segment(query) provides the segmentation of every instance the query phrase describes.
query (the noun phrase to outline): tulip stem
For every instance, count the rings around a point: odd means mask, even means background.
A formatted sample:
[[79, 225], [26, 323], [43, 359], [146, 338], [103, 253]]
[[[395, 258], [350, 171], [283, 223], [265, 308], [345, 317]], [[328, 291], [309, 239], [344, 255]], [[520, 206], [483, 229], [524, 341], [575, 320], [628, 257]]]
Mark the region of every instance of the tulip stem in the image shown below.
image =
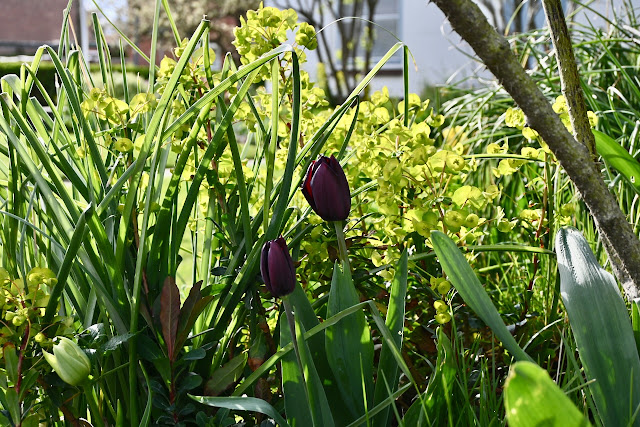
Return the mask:
[[349, 261], [345, 237], [343, 229], [343, 221], [334, 221], [334, 222], [339, 250], [339, 254], [341, 261], [347, 265], [349, 265]]
[[297, 361], [305, 392], [308, 402], [311, 402], [309, 394], [305, 377], [303, 364], [299, 349], [297, 336], [299, 332], [298, 328], [296, 328], [293, 310], [291, 305], [287, 296], [283, 296], [284, 309], [288, 322], [290, 331], [295, 354], [296, 354]]

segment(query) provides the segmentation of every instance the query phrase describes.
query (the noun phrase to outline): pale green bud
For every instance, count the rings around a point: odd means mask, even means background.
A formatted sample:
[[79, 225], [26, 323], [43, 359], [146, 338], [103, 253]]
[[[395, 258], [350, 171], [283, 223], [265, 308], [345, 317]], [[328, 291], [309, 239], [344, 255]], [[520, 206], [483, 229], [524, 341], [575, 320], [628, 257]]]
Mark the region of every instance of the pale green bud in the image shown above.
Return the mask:
[[60, 342], [53, 346], [53, 354], [44, 351], [44, 356], [47, 361], [63, 381], [71, 385], [76, 386], [87, 380], [91, 370], [91, 366], [89, 358], [79, 346], [69, 339], [65, 337], [59, 337]]

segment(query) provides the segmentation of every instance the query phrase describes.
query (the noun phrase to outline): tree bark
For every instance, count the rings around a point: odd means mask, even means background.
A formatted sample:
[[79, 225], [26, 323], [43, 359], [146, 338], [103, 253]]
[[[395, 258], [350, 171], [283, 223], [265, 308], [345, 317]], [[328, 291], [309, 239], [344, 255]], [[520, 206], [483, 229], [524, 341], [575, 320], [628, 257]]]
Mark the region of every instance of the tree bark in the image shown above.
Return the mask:
[[[527, 116], [530, 126], [538, 132], [550, 148], [575, 185], [591, 214], [602, 238], [610, 243], [613, 256], [618, 258], [627, 276], [619, 277], [628, 298], [636, 298], [640, 293], [640, 241], [604, 182], [600, 171], [587, 148], [576, 140], [567, 130], [545, 97], [512, 53], [507, 40], [499, 35], [489, 23], [476, 4], [469, 0], [431, 0], [445, 13], [454, 29], [474, 50]], [[629, 282], [623, 282], [626, 277], [632, 278]]]
[[543, 0], [543, 6], [551, 32], [552, 40], [558, 64], [561, 83], [561, 89], [567, 105], [569, 115], [575, 138], [588, 148], [595, 160], [597, 155], [595, 147], [595, 139], [588, 118], [586, 105], [572, 45], [568, 29], [560, 0]]
[[[560, 0], [543, 0], [544, 11], [550, 28], [553, 45], [555, 49], [561, 83], [561, 88], [568, 107], [568, 112], [575, 139], [587, 147], [591, 154], [594, 161], [598, 160], [594, 137], [587, 114], [587, 108], [570, 36], [565, 17]], [[625, 270], [610, 241], [605, 237], [602, 241], [609, 258], [612, 269], [625, 288], [631, 280]]]

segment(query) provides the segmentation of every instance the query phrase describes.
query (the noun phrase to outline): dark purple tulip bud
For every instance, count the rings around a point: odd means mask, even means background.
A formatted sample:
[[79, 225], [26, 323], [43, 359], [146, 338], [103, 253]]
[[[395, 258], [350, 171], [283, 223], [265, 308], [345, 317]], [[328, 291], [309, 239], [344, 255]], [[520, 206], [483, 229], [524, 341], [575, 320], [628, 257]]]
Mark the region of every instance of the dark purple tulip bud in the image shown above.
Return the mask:
[[275, 240], [267, 241], [262, 248], [260, 269], [263, 279], [268, 290], [275, 297], [281, 297], [292, 293], [295, 287], [296, 280], [294, 264], [290, 255], [285, 241], [282, 236]]
[[302, 192], [306, 199], [313, 209], [320, 217], [326, 221], [342, 221], [348, 218], [351, 206], [351, 198], [349, 186], [343, 170], [336, 158], [332, 155], [331, 157], [321, 156], [317, 161], [313, 161], [309, 168], [304, 182], [302, 188]]

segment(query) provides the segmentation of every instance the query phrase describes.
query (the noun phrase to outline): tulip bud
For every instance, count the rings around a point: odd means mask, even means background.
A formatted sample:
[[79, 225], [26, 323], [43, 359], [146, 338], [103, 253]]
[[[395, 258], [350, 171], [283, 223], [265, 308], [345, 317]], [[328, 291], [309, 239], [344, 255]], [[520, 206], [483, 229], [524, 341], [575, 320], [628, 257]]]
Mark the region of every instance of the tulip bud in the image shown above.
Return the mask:
[[263, 279], [268, 290], [275, 297], [280, 297], [290, 294], [294, 290], [296, 281], [295, 272], [295, 268], [284, 238], [281, 237], [275, 240], [267, 241], [262, 248], [260, 269]]
[[89, 358], [79, 346], [69, 339], [65, 337], [59, 337], [60, 343], [53, 345], [53, 354], [44, 351], [44, 357], [61, 379], [68, 384], [75, 386], [79, 385], [87, 379], [91, 370], [91, 366]]
[[344, 220], [348, 217], [351, 206], [351, 196], [348, 182], [342, 168], [336, 158], [332, 155], [331, 157], [321, 156], [317, 161], [313, 161], [309, 168], [302, 188], [302, 192], [306, 199], [313, 209], [320, 217], [326, 221], [340, 221]]

